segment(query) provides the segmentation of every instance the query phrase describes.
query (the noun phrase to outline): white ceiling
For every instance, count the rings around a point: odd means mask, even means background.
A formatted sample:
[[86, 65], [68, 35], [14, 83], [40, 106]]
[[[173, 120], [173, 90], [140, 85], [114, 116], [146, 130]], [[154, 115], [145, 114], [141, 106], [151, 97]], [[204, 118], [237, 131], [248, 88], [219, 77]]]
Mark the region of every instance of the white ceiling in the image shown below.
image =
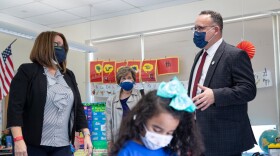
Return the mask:
[[0, 0], [0, 13], [15, 17], [24, 20], [37, 24], [51, 28], [61, 27], [76, 24], [87, 22], [91, 20], [98, 20], [131, 14], [152, 10], [167, 7], [183, 4], [190, 3], [196, 1], [202, 1], [200, 0]]

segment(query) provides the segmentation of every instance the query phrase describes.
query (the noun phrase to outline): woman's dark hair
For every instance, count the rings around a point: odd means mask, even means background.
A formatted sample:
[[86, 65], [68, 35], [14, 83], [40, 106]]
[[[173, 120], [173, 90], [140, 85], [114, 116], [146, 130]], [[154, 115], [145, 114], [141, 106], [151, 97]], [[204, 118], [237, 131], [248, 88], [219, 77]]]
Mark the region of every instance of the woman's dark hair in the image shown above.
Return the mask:
[[53, 31], [48, 31], [40, 33], [36, 39], [30, 54], [30, 59], [32, 62], [36, 62], [43, 66], [56, 68], [58, 66], [63, 72], [64, 74], [66, 71], [66, 60], [59, 64], [55, 64], [53, 60], [57, 60], [55, 56], [54, 47], [54, 40], [57, 35], [61, 37], [63, 41], [63, 45], [65, 50], [66, 55], [67, 55], [69, 47], [66, 39], [64, 35], [61, 33]]
[[195, 124], [194, 117], [193, 113], [191, 113], [184, 111], [180, 111], [176, 110], [169, 106], [171, 99], [167, 98], [162, 98], [156, 95], [156, 90], [150, 92], [145, 95], [122, 121], [119, 131], [119, 136], [112, 149], [110, 155], [117, 155], [118, 153], [123, 147], [127, 141], [132, 140], [140, 140], [140, 133], [144, 131], [143, 125], [147, 123], [147, 121], [158, 114], [166, 112], [171, 114], [175, 118], [179, 119], [179, 124], [173, 134], [173, 138], [171, 142], [165, 149], [173, 154], [187, 155], [187, 152], [191, 152], [191, 156], [200, 156], [204, 148], [201, 140], [199, 131]]

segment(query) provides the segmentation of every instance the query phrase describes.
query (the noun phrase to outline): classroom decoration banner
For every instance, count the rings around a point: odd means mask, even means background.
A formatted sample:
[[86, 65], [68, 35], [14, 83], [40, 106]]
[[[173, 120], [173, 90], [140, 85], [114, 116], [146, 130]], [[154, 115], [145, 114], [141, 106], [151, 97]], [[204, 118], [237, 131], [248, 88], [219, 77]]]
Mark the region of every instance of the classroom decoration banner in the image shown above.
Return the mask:
[[252, 59], [254, 57], [256, 50], [254, 45], [252, 45], [254, 44], [248, 41], [241, 41], [236, 47], [244, 51], [248, 54], [249, 58]]
[[145, 61], [137, 60], [132, 60], [116, 62], [117, 61], [91, 61], [90, 64], [90, 82], [95, 82], [93, 83], [99, 82], [107, 84], [110, 83], [116, 83], [116, 74], [121, 67], [128, 66], [135, 70], [136, 74], [136, 83], [143, 82], [153, 82], [157, 81], [157, 75], [177, 74], [179, 73], [179, 58], [174, 56], [175, 57], [167, 57], [158, 59], [144, 60]]
[[141, 61], [139, 60], [132, 60], [127, 62], [127, 66], [128, 66], [134, 69], [136, 73], [136, 83], [139, 83], [140, 81], [140, 77], [141, 65]]
[[102, 73], [103, 77], [103, 83], [115, 83], [116, 81], [116, 72], [115, 68], [116, 66], [116, 62], [114, 61], [104, 61], [103, 64], [103, 69]]
[[142, 82], [156, 82], [156, 74], [157, 70], [156, 72], [157, 66], [157, 60], [143, 60], [141, 67], [141, 78]]
[[91, 83], [91, 90], [92, 96], [101, 97], [108, 97], [115, 94], [120, 90], [120, 86], [117, 84], [105, 84]]
[[[92, 93], [91, 96], [100, 97], [108, 97], [113, 95], [120, 91], [120, 86], [116, 84], [108, 84], [92, 83], [91, 85], [91, 89]], [[144, 89], [145, 94], [153, 90], [158, 89], [160, 82], [157, 83], [153, 82], [145, 82], [140, 83], [136, 83], [134, 86], [135, 89], [139, 90]], [[188, 81], [181, 81], [182, 85], [185, 87], [186, 91], [188, 87]]]
[[90, 82], [102, 82], [102, 72], [103, 66], [102, 68], [103, 61], [91, 61], [90, 64]]
[[169, 58], [157, 59], [157, 67], [158, 75], [174, 74], [178, 74], [179, 72], [179, 61], [178, 57], [171, 57]]
[[125, 61], [123, 62], [116, 62], [116, 72], [118, 72], [118, 70], [122, 67], [123, 67], [127, 66], [127, 62]]

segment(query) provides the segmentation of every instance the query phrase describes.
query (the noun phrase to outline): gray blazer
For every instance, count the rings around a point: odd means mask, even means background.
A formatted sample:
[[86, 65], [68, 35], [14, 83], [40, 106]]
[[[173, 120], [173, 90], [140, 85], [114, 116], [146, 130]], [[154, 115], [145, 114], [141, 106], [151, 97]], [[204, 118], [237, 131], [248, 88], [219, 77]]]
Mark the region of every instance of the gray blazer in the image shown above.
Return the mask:
[[[118, 133], [121, 123], [123, 116], [123, 111], [122, 106], [120, 102], [120, 92], [117, 92], [116, 94], [108, 98], [106, 102], [106, 112], [105, 110], [106, 116], [106, 137], [107, 141], [109, 141], [116, 142], [118, 138]], [[141, 98], [141, 94], [140, 94], [139, 90], [133, 89], [131, 95], [127, 101], [127, 104], [130, 110], [134, 107]]]
[[[217, 50], [210, 65], [203, 85], [212, 89], [214, 94], [215, 103], [203, 111], [199, 110], [196, 111], [196, 118], [197, 123], [200, 128], [203, 137], [206, 150], [204, 154], [207, 156], [226, 156], [240, 153], [253, 147], [256, 142], [251, 127], [247, 112], [248, 108], [248, 102], [254, 99], [256, 95], [256, 87], [251, 62], [246, 52], [243, 51], [223, 41]], [[192, 68], [190, 76], [188, 92], [189, 93], [195, 66], [199, 58], [203, 51], [200, 51], [195, 58]]]

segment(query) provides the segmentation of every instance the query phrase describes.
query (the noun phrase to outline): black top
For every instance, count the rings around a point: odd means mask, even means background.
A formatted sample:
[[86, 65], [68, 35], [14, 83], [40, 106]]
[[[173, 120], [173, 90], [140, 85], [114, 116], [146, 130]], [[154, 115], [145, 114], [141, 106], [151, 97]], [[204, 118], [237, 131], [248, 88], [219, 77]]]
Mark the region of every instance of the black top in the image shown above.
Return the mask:
[[124, 99], [120, 99], [121, 105], [122, 105], [123, 113], [123, 117], [125, 117], [128, 113], [130, 110], [127, 104], [127, 101], [129, 97], [128, 97]]

